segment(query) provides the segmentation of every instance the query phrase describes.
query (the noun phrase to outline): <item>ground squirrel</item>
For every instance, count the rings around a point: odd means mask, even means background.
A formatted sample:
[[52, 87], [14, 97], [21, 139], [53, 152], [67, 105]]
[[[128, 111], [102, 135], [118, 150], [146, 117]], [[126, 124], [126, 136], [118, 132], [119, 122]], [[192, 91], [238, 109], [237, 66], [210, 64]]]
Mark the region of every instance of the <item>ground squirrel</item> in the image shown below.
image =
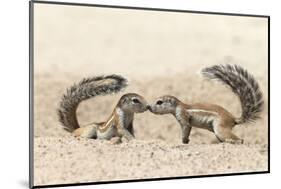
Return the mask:
[[81, 137], [99, 139], [104, 139], [109, 140], [117, 138], [119, 140], [123, 137], [128, 140], [134, 139], [133, 121], [134, 117], [134, 113], [142, 113], [148, 109], [148, 104], [145, 99], [141, 96], [137, 94], [133, 93], [128, 93], [122, 96], [118, 102], [111, 115], [107, 121], [99, 123], [94, 123], [81, 127], [79, 125], [77, 120], [76, 111], [78, 106], [80, 102], [99, 95], [103, 95], [112, 94], [118, 92], [127, 86], [127, 80], [120, 76], [116, 75], [111, 75], [107, 76], [104, 76], [88, 78], [84, 79], [77, 84], [75, 84], [69, 88], [63, 96], [59, 106], [58, 112], [59, 120], [62, 124], [66, 130], [72, 132], [75, 137]]
[[233, 93], [237, 95], [241, 103], [242, 110], [242, 114], [240, 118], [236, 118], [232, 114], [222, 107], [218, 105], [201, 103], [193, 104], [185, 104], [173, 96], [166, 95], [158, 98], [154, 104], [150, 106], [150, 111], [156, 114], [173, 114], [181, 126], [182, 130], [182, 143], [188, 143], [190, 132], [192, 127], [197, 127], [209, 130], [214, 133], [220, 142], [243, 143], [243, 140], [232, 133], [232, 129], [235, 125], [249, 122], [253, 122], [260, 117], [260, 114], [263, 108], [264, 101], [258, 84], [254, 77], [241, 67], [237, 65], [226, 65], [217, 65], [205, 68], [202, 71], [203, 76], [209, 79], [216, 79], [229, 86]]

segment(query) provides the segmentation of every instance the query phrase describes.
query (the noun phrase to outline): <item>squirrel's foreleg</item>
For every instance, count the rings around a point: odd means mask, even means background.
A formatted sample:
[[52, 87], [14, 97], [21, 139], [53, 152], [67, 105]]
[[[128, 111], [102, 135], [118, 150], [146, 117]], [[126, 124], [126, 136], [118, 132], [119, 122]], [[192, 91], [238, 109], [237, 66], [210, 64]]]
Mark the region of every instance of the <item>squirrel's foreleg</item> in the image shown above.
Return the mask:
[[179, 106], [176, 110], [175, 116], [178, 121], [180, 124], [182, 131], [182, 143], [186, 144], [189, 143], [189, 138], [192, 126], [191, 128], [191, 126], [189, 122], [189, 115], [184, 112], [184, 108], [183, 108]]
[[127, 140], [129, 141], [134, 139], [134, 137], [126, 128], [122, 127], [118, 129], [119, 131], [118, 130], [119, 134], [120, 134]]
[[191, 130], [192, 127], [188, 124], [184, 125], [181, 125], [182, 131], [182, 143], [187, 144], [189, 143], [189, 138]]

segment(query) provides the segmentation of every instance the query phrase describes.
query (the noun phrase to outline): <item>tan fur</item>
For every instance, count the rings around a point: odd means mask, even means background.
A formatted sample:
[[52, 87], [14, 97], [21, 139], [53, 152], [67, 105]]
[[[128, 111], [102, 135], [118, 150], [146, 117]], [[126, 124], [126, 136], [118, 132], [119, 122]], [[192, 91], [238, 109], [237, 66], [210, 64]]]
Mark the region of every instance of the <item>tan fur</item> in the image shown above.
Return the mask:
[[118, 124], [117, 119], [118, 121], [118, 115], [115, 114], [115, 109], [114, 111], [107, 121], [103, 124], [98, 127], [99, 132], [103, 132], [102, 133], [106, 131], [106, 130], [114, 125], [117, 125]]

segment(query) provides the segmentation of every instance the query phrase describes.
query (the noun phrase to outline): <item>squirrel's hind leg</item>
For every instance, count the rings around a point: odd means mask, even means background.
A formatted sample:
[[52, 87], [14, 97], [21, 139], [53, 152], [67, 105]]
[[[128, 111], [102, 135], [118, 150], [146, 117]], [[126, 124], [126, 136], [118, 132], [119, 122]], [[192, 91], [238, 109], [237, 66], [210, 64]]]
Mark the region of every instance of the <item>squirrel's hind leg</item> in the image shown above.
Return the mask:
[[232, 132], [232, 128], [230, 127], [226, 127], [222, 124], [221, 123], [217, 123], [215, 124], [214, 125], [214, 132], [216, 136], [220, 142], [226, 142], [234, 144], [243, 144], [243, 139], [241, 139], [234, 134]]
[[89, 125], [87, 126], [81, 127], [73, 131], [73, 133], [74, 137], [78, 137], [87, 138], [96, 139], [97, 137], [97, 129], [95, 125]]

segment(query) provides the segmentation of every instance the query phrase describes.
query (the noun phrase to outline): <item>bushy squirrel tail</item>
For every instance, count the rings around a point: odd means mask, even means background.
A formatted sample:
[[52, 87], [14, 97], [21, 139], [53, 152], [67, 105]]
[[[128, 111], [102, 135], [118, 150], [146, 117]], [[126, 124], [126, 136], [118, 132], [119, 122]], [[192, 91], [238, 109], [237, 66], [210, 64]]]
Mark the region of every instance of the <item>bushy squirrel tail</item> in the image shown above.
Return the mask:
[[209, 79], [215, 79], [220, 81], [224, 84], [228, 85], [231, 89], [239, 98], [241, 103], [242, 111], [242, 115], [236, 119], [236, 124], [240, 124], [248, 122], [253, 122], [260, 117], [260, 113], [262, 112], [264, 103], [262, 93], [256, 80], [248, 71], [241, 67], [237, 65], [231, 65], [228, 64], [224, 65], [217, 65], [205, 68], [202, 71], [203, 76]]
[[118, 92], [127, 86], [127, 80], [121, 76], [117, 75], [109, 75], [107, 76], [102, 76], [87, 78], [85, 78], [78, 83], [73, 85], [67, 89], [64, 95], [63, 95], [57, 111], [59, 120], [66, 130], [71, 132], [79, 127], [78, 120], [77, 121], [76, 111], [79, 104], [83, 101], [96, 96], [102, 95], [113, 94]]

